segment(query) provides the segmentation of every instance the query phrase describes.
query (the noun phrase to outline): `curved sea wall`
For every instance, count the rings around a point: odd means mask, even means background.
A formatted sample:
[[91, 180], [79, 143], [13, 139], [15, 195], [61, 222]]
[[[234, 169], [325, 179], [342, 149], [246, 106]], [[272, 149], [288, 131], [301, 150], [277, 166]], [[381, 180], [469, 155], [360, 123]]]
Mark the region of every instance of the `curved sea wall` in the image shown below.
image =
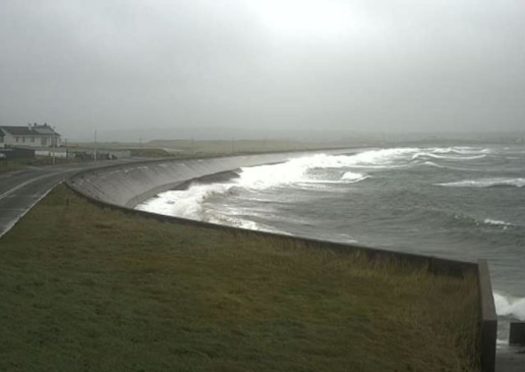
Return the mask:
[[[174, 188], [194, 179], [229, 171], [244, 167], [283, 162], [293, 158], [316, 154], [321, 152], [296, 152], [294, 153], [277, 153], [184, 160], [166, 159], [119, 164], [97, 169], [79, 172], [67, 181], [67, 185], [74, 191], [90, 201], [103, 207], [110, 207], [128, 213], [154, 218], [165, 222], [189, 224], [247, 234], [270, 236], [277, 239], [296, 241], [304, 247], [315, 249], [328, 249], [336, 252], [362, 254], [372, 260], [390, 260], [427, 267], [429, 271], [435, 274], [459, 276], [476, 275], [478, 279], [480, 300], [480, 354], [482, 371], [494, 371], [497, 322], [489, 272], [486, 261], [482, 260], [476, 263], [452, 260], [441, 258], [324, 241], [258, 231], [253, 231], [232, 227], [150, 213], [133, 209], [137, 205], [161, 192]], [[329, 150], [321, 153], [342, 154], [353, 152], [350, 150]]]
[[[246, 231], [252, 234], [260, 234], [291, 238], [287, 235], [251, 230], [176, 217], [155, 214], [132, 209], [138, 204], [160, 193], [185, 184], [189, 181], [245, 167], [283, 162], [287, 160], [304, 156], [311, 156], [318, 153], [347, 154], [353, 150], [330, 150], [328, 151], [260, 154], [184, 160], [167, 159], [119, 164], [93, 170], [87, 170], [76, 174], [68, 180], [68, 185], [74, 190], [92, 201], [105, 206], [110, 206], [137, 214], [143, 214], [163, 220], [204, 226], [221, 230]], [[477, 264], [470, 262], [451, 260], [444, 258], [358, 246], [354, 244], [346, 244], [320, 241], [312, 239], [293, 237], [304, 242], [314, 242], [340, 251], [347, 252], [358, 250], [373, 258], [382, 257], [401, 259], [417, 264], [427, 265], [432, 272], [461, 276], [468, 272], [477, 270]]]
[[[132, 163], [112, 166], [91, 171], [82, 172], [73, 177], [70, 181], [70, 185], [76, 189], [94, 198], [111, 204], [128, 207], [133, 207], [161, 192], [171, 189], [187, 181], [209, 175], [237, 169], [243, 167], [282, 162], [306, 155], [312, 155], [319, 152], [296, 152], [292, 153], [275, 153], [183, 160], [158, 160]], [[339, 154], [347, 153], [352, 150], [329, 150], [322, 153]]]

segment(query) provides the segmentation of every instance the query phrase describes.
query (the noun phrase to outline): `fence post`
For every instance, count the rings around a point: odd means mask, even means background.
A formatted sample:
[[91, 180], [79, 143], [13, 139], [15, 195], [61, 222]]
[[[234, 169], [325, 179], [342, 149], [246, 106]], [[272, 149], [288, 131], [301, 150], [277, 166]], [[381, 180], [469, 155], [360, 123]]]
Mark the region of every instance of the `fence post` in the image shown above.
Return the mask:
[[482, 259], [478, 261], [478, 274], [481, 308], [481, 343], [480, 347], [481, 359], [481, 372], [495, 372], [496, 343], [497, 331], [497, 319], [489, 271], [487, 261]]

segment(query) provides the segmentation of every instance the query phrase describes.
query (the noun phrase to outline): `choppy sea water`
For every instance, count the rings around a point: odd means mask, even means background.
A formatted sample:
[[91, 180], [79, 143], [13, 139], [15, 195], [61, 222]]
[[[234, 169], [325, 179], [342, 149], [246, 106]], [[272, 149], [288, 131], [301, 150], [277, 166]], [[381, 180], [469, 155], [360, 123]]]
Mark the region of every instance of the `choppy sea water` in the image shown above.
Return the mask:
[[525, 320], [525, 146], [480, 145], [448, 147], [400, 147], [349, 151], [348, 155], [318, 154], [295, 159], [279, 164], [243, 168], [235, 172], [236, 176], [223, 182], [208, 184], [193, 183], [188, 189], [164, 192], [136, 207], [146, 211], [247, 228], [364, 245], [466, 260], [488, 259], [491, 272], [498, 315], [502, 318], [514, 318]]

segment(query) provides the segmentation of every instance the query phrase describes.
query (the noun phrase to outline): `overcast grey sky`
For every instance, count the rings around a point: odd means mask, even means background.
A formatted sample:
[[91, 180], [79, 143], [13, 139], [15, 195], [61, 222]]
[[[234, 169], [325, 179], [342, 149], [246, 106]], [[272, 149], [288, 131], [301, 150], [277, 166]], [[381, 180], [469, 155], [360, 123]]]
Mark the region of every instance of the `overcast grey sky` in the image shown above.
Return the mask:
[[0, 0], [0, 124], [12, 125], [47, 121], [68, 137], [90, 136], [93, 131], [133, 131], [142, 128], [153, 128], [152, 138], [179, 128], [252, 128], [258, 133], [298, 130], [401, 131], [448, 131], [523, 130], [525, 126], [525, 1], [521, 0], [219, 0], [40, 0]]

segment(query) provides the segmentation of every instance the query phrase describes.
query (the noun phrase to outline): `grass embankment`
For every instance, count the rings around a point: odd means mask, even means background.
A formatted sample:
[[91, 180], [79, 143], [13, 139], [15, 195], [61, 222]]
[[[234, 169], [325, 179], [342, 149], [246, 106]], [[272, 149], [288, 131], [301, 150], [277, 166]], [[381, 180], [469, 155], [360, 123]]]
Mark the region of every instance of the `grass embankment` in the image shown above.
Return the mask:
[[371, 263], [359, 257], [305, 248], [277, 238], [267, 238], [156, 221], [96, 207], [61, 186], [49, 195], [0, 241], [0, 370], [193, 371], [268, 371], [468, 371], [476, 369], [477, 295], [475, 278], [458, 279], [433, 276], [423, 270], [389, 263]]
[[194, 141], [190, 140], [153, 140], [148, 143], [149, 146], [168, 149], [177, 149], [183, 154], [219, 155], [260, 153], [265, 152], [273, 152], [307, 150], [324, 149], [332, 147], [341, 147], [342, 144], [305, 142], [284, 140], [277, 140], [198, 140]]

